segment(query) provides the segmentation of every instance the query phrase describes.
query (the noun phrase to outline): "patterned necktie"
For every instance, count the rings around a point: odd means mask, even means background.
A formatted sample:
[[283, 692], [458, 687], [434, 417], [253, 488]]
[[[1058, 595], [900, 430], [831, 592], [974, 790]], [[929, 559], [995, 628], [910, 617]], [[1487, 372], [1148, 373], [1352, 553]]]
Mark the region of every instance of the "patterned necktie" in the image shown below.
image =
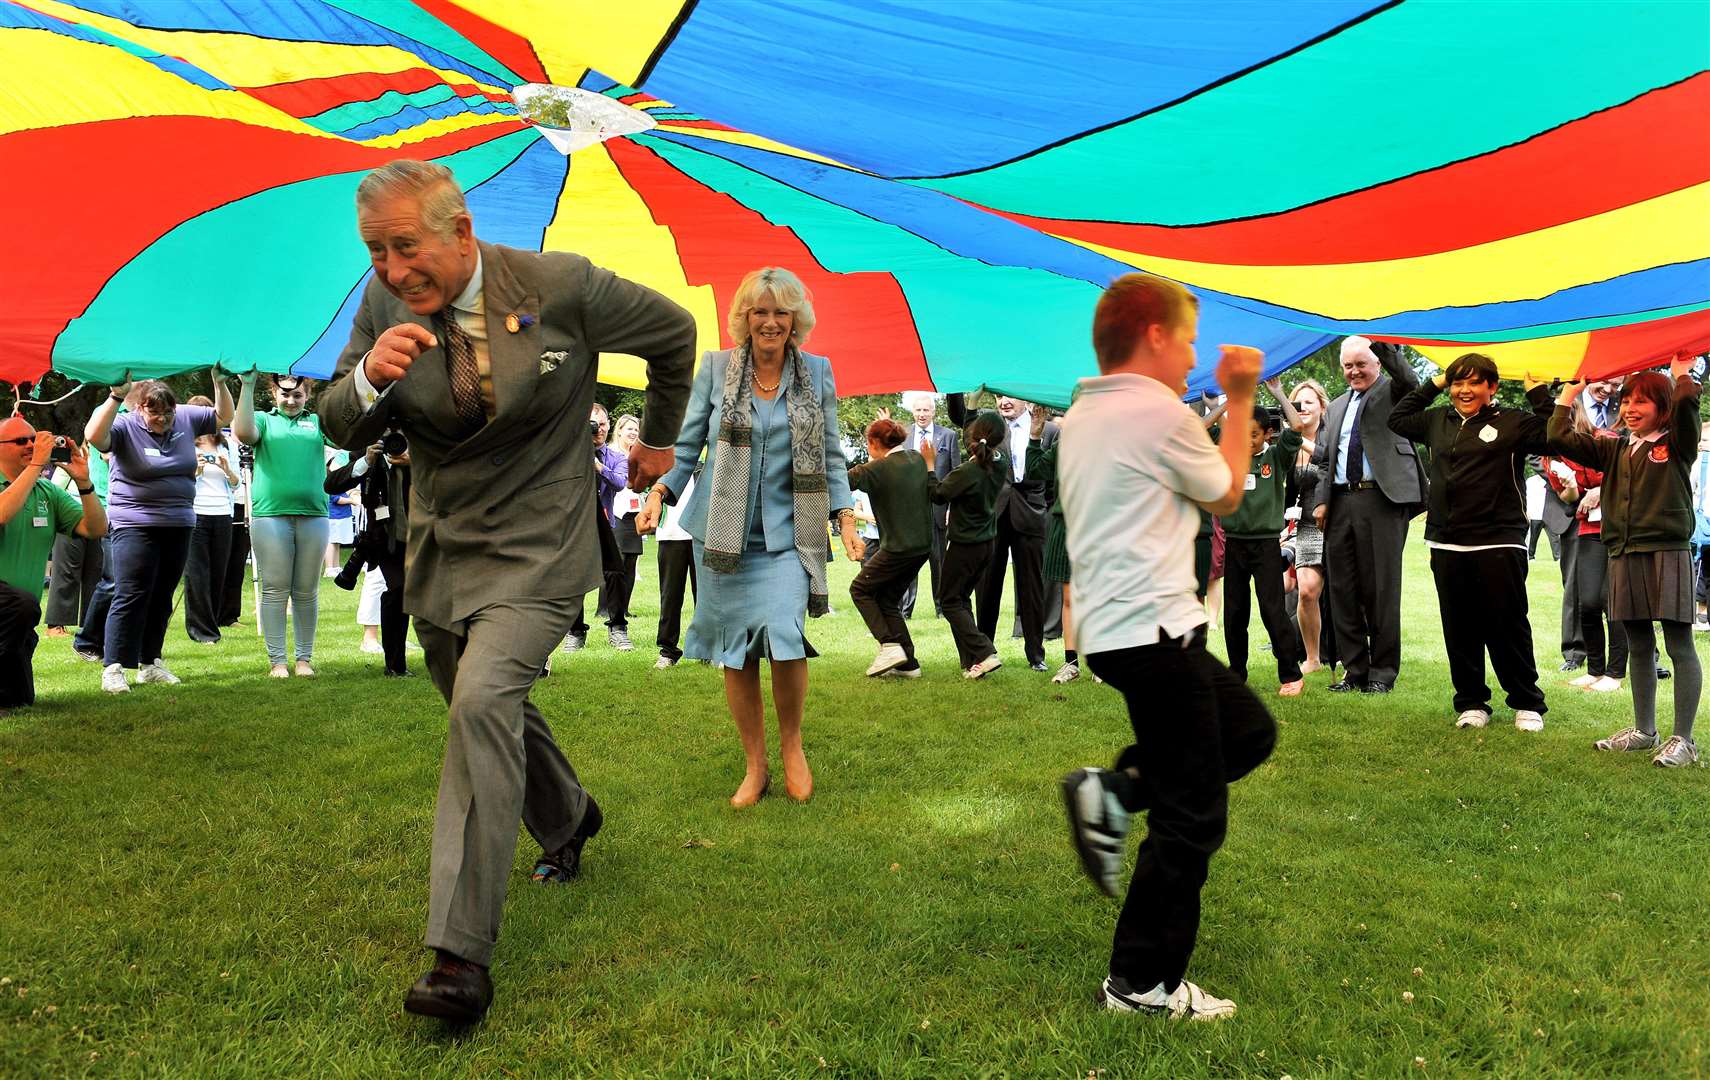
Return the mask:
[[447, 370], [455, 412], [468, 427], [475, 428], [486, 424], [486, 415], [481, 393], [480, 378], [473, 342], [458, 324], [455, 313], [449, 307], [436, 315], [435, 320], [446, 358]]
[[1360, 412], [1363, 407], [1363, 394], [1356, 393], [1352, 407], [1354, 413], [1349, 441], [1346, 468], [1347, 483], [1351, 485], [1362, 482], [1364, 478], [1364, 464], [1363, 445], [1360, 426]]

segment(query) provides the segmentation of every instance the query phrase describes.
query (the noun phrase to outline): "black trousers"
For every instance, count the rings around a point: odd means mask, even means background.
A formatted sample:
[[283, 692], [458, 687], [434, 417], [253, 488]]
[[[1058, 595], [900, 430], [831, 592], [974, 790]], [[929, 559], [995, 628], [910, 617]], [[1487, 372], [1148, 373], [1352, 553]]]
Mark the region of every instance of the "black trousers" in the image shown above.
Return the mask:
[[53, 569], [43, 617], [47, 625], [61, 627], [82, 625], [103, 575], [104, 551], [101, 540], [63, 534], [56, 538], [52, 553]]
[[993, 541], [992, 554], [977, 589], [978, 627], [987, 639], [995, 640], [1008, 562], [1013, 559], [1015, 566], [1015, 607], [1022, 625], [1025, 657], [1029, 665], [1044, 661], [1043, 632], [1045, 613], [1045, 597], [1042, 562], [1045, 539], [1043, 515], [1037, 515], [1040, 519], [1040, 533], [1021, 532], [1011, 521], [1011, 510], [999, 513], [997, 536]]
[[33, 656], [39, 641], [35, 627], [41, 618], [41, 606], [34, 597], [8, 584], [0, 583], [0, 709], [29, 705], [36, 701], [33, 674]]
[[112, 602], [114, 589], [111, 533], [100, 541], [102, 548], [102, 573], [73, 641], [74, 650], [84, 653], [103, 654], [105, 646], [105, 629]]
[[1371, 683], [1394, 684], [1401, 664], [1401, 565], [1409, 518], [1408, 508], [1392, 503], [1376, 488], [1334, 494], [1325, 528], [1325, 560], [1330, 572], [1325, 594], [1329, 599], [1337, 646], [1346, 681], [1361, 686]]
[[191, 536], [184, 577], [185, 591], [184, 604], [186, 632], [191, 639], [202, 642], [218, 642], [220, 637], [218, 613], [223, 609], [227, 562], [231, 545], [232, 525], [230, 515], [199, 515]]
[[380, 598], [380, 631], [385, 671], [403, 675], [407, 670], [406, 653], [408, 637], [408, 618], [403, 608], [405, 587], [405, 547], [400, 542], [396, 550], [389, 552], [376, 563], [386, 585], [386, 590]]
[[1173, 991], [1183, 977], [1196, 942], [1200, 918], [1200, 893], [1208, 873], [1210, 858], [1221, 845], [1227, 830], [1228, 786], [1268, 759], [1276, 742], [1276, 725], [1259, 698], [1204, 649], [1203, 626], [1181, 640], [1086, 655], [1091, 670], [1125, 697], [1135, 740], [1118, 758], [1117, 769], [1136, 767], [1140, 774], [1128, 803], [1131, 810], [1149, 807], [1146, 836], [1140, 845], [1135, 870], [1116, 925], [1109, 970], [1143, 992], [1161, 983]]
[[1561, 650], [1564, 660], [1579, 661], [1586, 659], [1587, 651], [1581, 625], [1577, 578], [1579, 550], [1578, 524], [1576, 520], [1571, 522], [1562, 534], [1552, 536], [1552, 544], [1556, 547], [1563, 588], [1561, 630]]
[[1444, 639], [1454, 690], [1453, 708], [1457, 713], [1472, 709], [1488, 710], [1491, 692], [1485, 681], [1485, 655], [1487, 651], [1510, 708], [1546, 712], [1545, 699], [1539, 687], [1529, 619], [1526, 586], [1527, 556], [1519, 547], [1467, 552], [1431, 550], [1430, 562], [1437, 589]]
[[[930, 553], [930, 580], [935, 616], [942, 617], [940, 598], [943, 557], [947, 540], [947, 521], [940, 521], [940, 508], [934, 507], [933, 544]], [[918, 576], [910, 582], [904, 594], [901, 607], [904, 618], [912, 618], [918, 592]]]
[[1224, 633], [1231, 671], [1244, 683], [1247, 678], [1248, 634], [1251, 612], [1250, 585], [1257, 598], [1261, 619], [1271, 642], [1280, 684], [1301, 679], [1298, 632], [1287, 615], [1283, 578], [1284, 566], [1279, 543], [1273, 538], [1247, 539], [1227, 537], [1225, 544]]
[[107, 620], [103, 663], [131, 669], [160, 659], [167, 627], [170, 621], [175, 591], [183, 574], [192, 528], [179, 526], [125, 526], [111, 531], [110, 558], [113, 567], [114, 593]]
[[[1528, 525], [1527, 554], [1529, 560], [1535, 559], [1538, 541], [1544, 530], [1544, 522], [1540, 519], [1531, 519]], [[1556, 549], [1556, 537], [1552, 533], [1552, 557], [1559, 558], [1559, 554]]]
[[1628, 649], [1626, 630], [1620, 620], [1607, 620], [1608, 592], [1607, 573], [1608, 555], [1599, 535], [1580, 535], [1576, 541], [1576, 594], [1586, 657], [1587, 674], [1622, 679], [1626, 678]]
[[220, 607], [218, 611], [217, 626], [228, 627], [234, 625], [241, 616], [247, 563], [250, 552], [250, 532], [246, 521], [241, 523], [234, 519], [228, 553], [225, 565]]
[[[620, 555], [621, 567], [605, 570], [597, 601], [596, 618], [603, 617], [608, 629], [627, 630], [629, 608], [633, 592], [639, 558], [639, 554], [625, 553]], [[575, 603], [576, 617], [569, 632], [583, 638], [588, 632], [583, 597]]]
[[964, 670], [996, 653], [990, 635], [980, 629], [969, 600], [970, 595], [985, 575], [992, 560], [993, 540], [974, 543], [948, 541], [943, 566], [942, 590], [939, 599], [958, 651], [960, 667]]
[[881, 644], [899, 644], [909, 659], [904, 667], [915, 666], [914, 645], [900, 606], [902, 598], [910, 583], [917, 580], [921, 567], [929, 561], [930, 551], [908, 554], [899, 554], [881, 549], [866, 560], [850, 586], [851, 599], [864, 620], [871, 635]]
[[660, 612], [657, 625], [656, 642], [661, 656], [674, 660], [681, 660], [682, 652], [680, 646], [682, 610], [686, 583], [691, 591], [698, 597], [698, 586], [692, 551], [692, 540], [668, 540], [657, 543], [657, 566], [659, 578]]

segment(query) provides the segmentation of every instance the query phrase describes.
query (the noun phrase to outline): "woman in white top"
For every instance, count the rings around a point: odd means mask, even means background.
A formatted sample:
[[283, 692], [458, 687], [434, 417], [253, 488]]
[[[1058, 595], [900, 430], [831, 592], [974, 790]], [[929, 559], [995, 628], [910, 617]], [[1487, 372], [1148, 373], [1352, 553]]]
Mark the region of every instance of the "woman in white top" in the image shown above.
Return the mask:
[[196, 438], [196, 482], [194, 500], [196, 523], [191, 535], [185, 575], [185, 626], [188, 636], [198, 643], [213, 644], [220, 642], [219, 616], [225, 604], [226, 570], [232, 541], [233, 519], [233, 493], [241, 481], [219, 435], [204, 435]]

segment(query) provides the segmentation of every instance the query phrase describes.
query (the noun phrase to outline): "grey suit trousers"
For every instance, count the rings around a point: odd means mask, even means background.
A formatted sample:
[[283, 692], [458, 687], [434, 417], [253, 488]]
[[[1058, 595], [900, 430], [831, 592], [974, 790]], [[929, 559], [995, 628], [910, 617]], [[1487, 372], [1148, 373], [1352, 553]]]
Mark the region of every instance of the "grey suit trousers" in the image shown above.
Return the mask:
[[518, 599], [488, 605], [453, 627], [440, 627], [418, 617], [414, 622], [431, 678], [449, 704], [449, 726], [433, 835], [427, 944], [483, 965], [490, 964], [514, 857], [519, 818], [545, 852], [558, 852], [580, 825], [590, 801], [528, 694], [552, 649], [561, 641], [575, 615], [570, 600]]

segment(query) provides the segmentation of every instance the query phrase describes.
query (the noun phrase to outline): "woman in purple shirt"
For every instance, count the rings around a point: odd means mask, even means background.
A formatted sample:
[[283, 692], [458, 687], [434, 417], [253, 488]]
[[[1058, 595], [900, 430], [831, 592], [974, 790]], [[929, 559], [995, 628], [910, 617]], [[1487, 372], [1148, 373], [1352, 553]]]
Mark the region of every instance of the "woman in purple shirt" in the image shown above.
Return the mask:
[[129, 690], [128, 669], [139, 669], [137, 683], [175, 684], [182, 681], [162, 665], [161, 654], [174, 594], [185, 565], [190, 537], [196, 522], [194, 507], [197, 435], [216, 435], [233, 414], [233, 403], [228, 388], [216, 377], [213, 381], [216, 407], [180, 406], [166, 383], [150, 380], [136, 387], [136, 411], [121, 414], [120, 408], [131, 388], [129, 383], [111, 387], [109, 398], [96, 409], [86, 428], [86, 437], [98, 450], [112, 454], [109, 492], [110, 552], [114, 590], [104, 641], [102, 689], [115, 694]]

